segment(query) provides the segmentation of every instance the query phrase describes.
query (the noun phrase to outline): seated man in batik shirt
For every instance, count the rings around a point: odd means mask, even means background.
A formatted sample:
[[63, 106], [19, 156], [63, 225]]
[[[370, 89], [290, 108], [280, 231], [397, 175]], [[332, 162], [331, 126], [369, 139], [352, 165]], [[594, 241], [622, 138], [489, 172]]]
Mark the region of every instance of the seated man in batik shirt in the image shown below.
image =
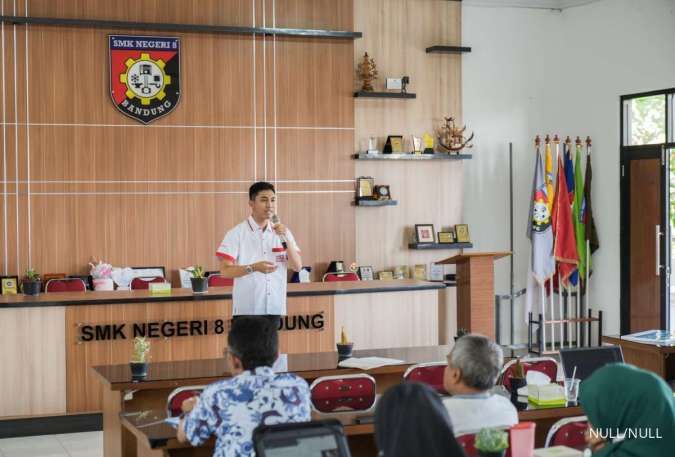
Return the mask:
[[275, 374], [271, 368], [278, 354], [278, 337], [276, 328], [267, 318], [243, 316], [233, 322], [228, 338], [228, 348], [227, 357], [233, 377], [209, 385], [199, 398], [188, 399], [183, 404], [183, 411], [187, 413], [178, 426], [178, 441], [189, 442], [194, 446], [200, 446], [212, 436], [216, 437], [214, 457], [254, 456], [252, 432], [260, 424], [268, 425], [292, 422], [310, 421], [310, 392], [306, 381], [293, 374]]

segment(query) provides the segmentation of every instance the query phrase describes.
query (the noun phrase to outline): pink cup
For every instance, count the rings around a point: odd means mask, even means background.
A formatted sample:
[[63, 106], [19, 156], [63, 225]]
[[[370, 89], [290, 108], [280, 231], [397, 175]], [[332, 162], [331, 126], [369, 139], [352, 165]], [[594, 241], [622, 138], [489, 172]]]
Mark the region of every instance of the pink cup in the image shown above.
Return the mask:
[[533, 422], [522, 422], [510, 428], [510, 453], [511, 457], [533, 457], [535, 437], [535, 428], [536, 424]]

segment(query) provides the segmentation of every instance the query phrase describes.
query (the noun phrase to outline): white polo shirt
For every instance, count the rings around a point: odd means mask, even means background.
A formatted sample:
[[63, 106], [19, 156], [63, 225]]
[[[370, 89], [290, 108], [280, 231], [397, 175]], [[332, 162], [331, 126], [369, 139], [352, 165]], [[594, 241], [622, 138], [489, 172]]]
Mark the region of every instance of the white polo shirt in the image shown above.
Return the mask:
[[[234, 279], [233, 300], [233, 315], [286, 315], [287, 269], [288, 258], [280, 238], [274, 231], [270, 222], [262, 230], [250, 215], [246, 220], [227, 232], [216, 253], [219, 258], [228, 259], [238, 265], [249, 265], [260, 261], [267, 260], [275, 263], [278, 267], [274, 272], [267, 274], [256, 272]], [[286, 237], [288, 243], [292, 243], [299, 250], [291, 232], [287, 230]]]
[[513, 404], [506, 398], [500, 395], [486, 393], [470, 395], [457, 395], [449, 397], [443, 399], [443, 403], [449, 414], [452, 424], [453, 431], [456, 436], [469, 433], [476, 433], [482, 428], [509, 428], [519, 422], [517, 410]]

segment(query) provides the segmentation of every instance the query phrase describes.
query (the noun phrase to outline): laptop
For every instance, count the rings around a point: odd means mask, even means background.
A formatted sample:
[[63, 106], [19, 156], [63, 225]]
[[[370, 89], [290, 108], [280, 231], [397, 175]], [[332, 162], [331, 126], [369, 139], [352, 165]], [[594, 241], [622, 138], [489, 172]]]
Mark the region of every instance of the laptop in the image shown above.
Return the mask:
[[613, 346], [588, 347], [580, 348], [560, 348], [560, 357], [565, 377], [571, 378], [576, 365], [576, 371], [575, 378], [580, 379], [582, 381], [589, 377], [594, 371], [603, 366], [611, 363], [624, 362], [622, 351], [620, 346], [613, 345]]
[[264, 425], [258, 426], [253, 433], [253, 441], [257, 457], [351, 457], [346, 438], [344, 434], [342, 424], [336, 420], [323, 420], [310, 422], [281, 424], [268, 426]]

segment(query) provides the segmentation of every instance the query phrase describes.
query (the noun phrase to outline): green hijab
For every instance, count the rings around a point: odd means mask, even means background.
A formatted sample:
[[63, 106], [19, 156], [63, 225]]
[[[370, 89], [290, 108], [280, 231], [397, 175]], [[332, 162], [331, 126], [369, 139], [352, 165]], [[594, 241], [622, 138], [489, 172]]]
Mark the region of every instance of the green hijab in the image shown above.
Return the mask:
[[[628, 428], [636, 430], [637, 436], [626, 436], [623, 441], [606, 445], [599, 451], [592, 455], [607, 457], [672, 457], [675, 453], [675, 406], [672, 391], [664, 381], [653, 373], [625, 364], [610, 364], [599, 369], [580, 385], [580, 399], [581, 405], [593, 427], [605, 433], [609, 430], [615, 436]], [[660, 436], [661, 438], [645, 438], [651, 428], [651, 437]], [[639, 434], [640, 430], [643, 434], [641, 439]]]

